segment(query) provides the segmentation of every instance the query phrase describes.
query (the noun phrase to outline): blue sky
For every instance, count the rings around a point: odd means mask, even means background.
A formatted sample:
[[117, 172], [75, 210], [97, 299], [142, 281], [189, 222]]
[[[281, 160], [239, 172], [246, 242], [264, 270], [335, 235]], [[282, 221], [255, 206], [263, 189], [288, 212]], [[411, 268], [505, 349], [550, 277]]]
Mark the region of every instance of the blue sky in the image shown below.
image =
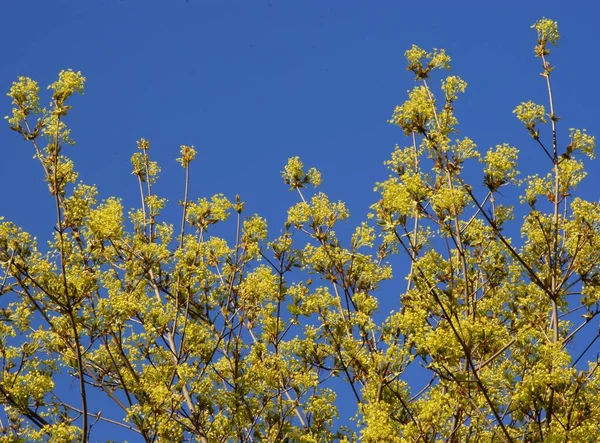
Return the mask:
[[[600, 89], [593, 84], [599, 71], [597, 21], [599, 7], [593, 2], [530, 1], [416, 2], [384, 1], [270, 0], [258, 1], [144, 0], [24, 0], [0, 4], [0, 39], [4, 47], [0, 73], [0, 89], [6, 92], [18, 75], [30, 76], [44, 86], [52, 82], [61, 69], [80, 70], [87, 78], [85, 96], [73, 99], [74, 109], [67, 120], [77, 145], [68, 149], [84, 182], [98, 184], [101, 197], [119, 195], [127, 208], [138, 206], [137, 184], [130, 172], [129, 158], [141, 136], [152, 140], [151, 154], [164, 170], [156, 190], [171, 201], [170, 221], [178, 220], [179, 209], [176, 204], [183, 194], [183, 177], [176, 159], [181, 144], [195, 145], [200, 154], [192, 169], [191, 197], [199, 197], [221, 192], [232, 199], [239, 192], [249, 212], [256, 212], [268, 218], [272, 235], [276, 235], [286, 216], [286, 208], [297, 201], [279, 178], [287, 157], [297, 155], [323, 172], [323, 189], [332, 198], [346, 201], [353, 216], [351, 225], [358, 224], [377, 197], [372, 191], [374, 183], [388, 177], [382, 164], [396, 144], [408, 144], [401, 130], [386, 123], [395, 105], [403, 102], [414, 81], [405, 68], [403, 52], [414, 43], [426, 49], [444, 47], [452, 58], [453, 72], [470, 83], [466, 94], [456, 105], [462, 135], [472, 138], [482, 150], [505, 141], [522, 149], [523, 171], [545, 173], [548, 164], [511, 111], [523, 100], [545, 103], [546, 92], [533, 51], [535, 36], [529, 25], [543, 16], [558, 20], [563, 42], [551, 57], [557, 111], [563, 144], [567, 127], [587, 128], [593, 135], [596, 131]], [[0, 131], [0, 178], [3, 188], [0, 213], [43, 240], [50, 237], [54, 221], [53, 203], [42, 180], [40, 165], [32, 159], [32, 149], [5, 125]], [[590, 176], [581, 188], [582, 196], [598, 200], [597, 176], [600, 171], [598, 162], [587, 165]], [[0, 97], [0, 116], [10, 113], [10, 100]]]

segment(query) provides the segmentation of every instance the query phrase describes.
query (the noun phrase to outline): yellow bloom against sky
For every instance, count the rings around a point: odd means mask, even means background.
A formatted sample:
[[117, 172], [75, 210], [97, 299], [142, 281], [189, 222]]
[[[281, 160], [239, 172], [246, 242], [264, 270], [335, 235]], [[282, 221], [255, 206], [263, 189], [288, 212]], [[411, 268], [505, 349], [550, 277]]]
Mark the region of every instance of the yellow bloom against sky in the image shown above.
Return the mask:
[[[83, 438], [82, 424], [92, 425], [90, 440], [169, 441], [331, 441], [353, 433], [365, 441], [485, 440], [587, 440], [599, 429], [598, 373], [585, 371], [599, 348], [594, 339], [600, 297], [598, 179], [600, 168], [594, 160], [600, 88], [596, 87], [596, 4], [578, 8], [559, 1], [430, 2], [423, 6], [387, 1], [207, 1], [201, 0], [76, 2], [33, 0], [0, 4], [0, 37], [6, 45], [0, 69], [0, 115], [7, 117], [0, 135], [0, 174], [4, 190], [0, 212], [0, 380], [1, 426], [10, 423], [24, 440]], [[107, 420], [125, 421], [126, 426], [113, 427]]]

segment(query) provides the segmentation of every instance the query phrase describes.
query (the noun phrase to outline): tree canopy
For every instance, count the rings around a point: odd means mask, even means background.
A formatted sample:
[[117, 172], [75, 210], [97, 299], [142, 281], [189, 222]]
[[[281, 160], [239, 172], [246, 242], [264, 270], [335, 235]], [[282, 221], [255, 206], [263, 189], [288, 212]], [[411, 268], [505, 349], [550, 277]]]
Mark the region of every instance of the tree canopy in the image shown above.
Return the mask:
[[[389, 119], [407, 137], [386, 162], [388, 173], [376, 186], [378, 199], [350, 236], [337, 235], [350, 217], [346, 205], [320, 192], [321, 174], [294, 156], [283, 168], [282, 179], [295, 194], [284, 225], [268, 232], [265, 218], [248, 213], [240, 196], [193, 197], [188, 190], [197, 150], [183, 144], [178, 160], [185, 178], [179, 222], [161, 222], [167, 201], [153, 190], [161, 168], [152, 158], [151, 141], [141, 138], [130, 161], [140, 194], [139, 207], [126, 211], [118, 196], [98, 201], [96, 186], [82, 183], [68, 154], [74, 142], [66, 122], [73, 111], [68, 99], [84, 90], [85, 76], [67, 69], [48, 87], [52, 101], [45, 108], [37, 81], [19, 76], [8, 92], [13, 108], [7, 124], [31, 146], [54, 202], [53, 239], [41, 248], [32, 234], [0, 218], [0, 261], [1, 441], [95, 441], [119, 429], [126, 438], [147, 441], [431, 442], [436, 441], [594, 441], [600, 433], [600, 415], [598, 359], [587, 360], [597, 337], [600, 291], [600, 204], [577, 197], [577, 186], [585, 177], [584, 161], [594, 158], [595, 138], [582, 129], [562, 128], [553, 99], [551, 53], [560, 42], [557, 23], [544, 17], [532, 26], [536, 36], [534, 49], [547, 90], [547, 104], [523, 102], [514, 109], [548, 173], [521, 177], [518, 170], [519, 150], [505, 141], [483, 152], [473, 140], [459, 134], [455, 109], [468, 84], [457, 75], [443, 76], [452, 61], [443, 49], [428, 51], [413, 45], [404, 54], [416, 84]], [[393, 311], [379, 310], [381, 296], [389, 297], [390, 286], [398, 297]], [[399, 256], [411, 264], [407, 275], [391, 271], [400, 269]], [[343, 390], [353, 403], [342, 408], [337, 398]], [[577, 339], [583, 343], [575, 353], [570, 345]], [[409, 384], [407, 371], [419, 373]]]

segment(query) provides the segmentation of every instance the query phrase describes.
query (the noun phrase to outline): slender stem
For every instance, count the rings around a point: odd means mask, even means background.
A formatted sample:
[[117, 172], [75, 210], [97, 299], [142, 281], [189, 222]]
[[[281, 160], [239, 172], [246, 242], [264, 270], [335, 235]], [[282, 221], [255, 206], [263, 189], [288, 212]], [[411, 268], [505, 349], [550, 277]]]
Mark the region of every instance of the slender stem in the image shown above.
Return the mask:
[[[412, 257], [410, 265], [410, 269], [409, 274], [407, 280], [407, 292], [411, 289], [413, 281], [414, 263], [414, 259], [416, 259], [417, 253], [416, 246], [418, 237], [419, 219], [419, 211], [417, 207], [415, 207], [414, 212], [414, 224], [412, 233], [411, 250]], [[419, 167], [419, 160], [417, 147], [416, 140], [416, 135], [414, 131], [412, 132], [413, 148], [415, 155], [415, 173], [418, 173]]]
[[592, 319], [597, 315], [598, 315], [598, 312], [593, 314], [582, 323], [575, 329], [566, 337], [560, 342], [563, 347], [567, 345], [575, 336], [581, 329], [591, 322]]
[[591, 341], [581, 353], [576, 360], [572, 363], [571, 367], [575, 367], [579, 361], [592, 346], [595, 342], [600, 336], [600, 333], [597, 333]]
[[[559, 168], [556, 122], [557, 120], [555, 113], [551, 82], [550, 77], [550, 67], [543, 53], [542, 58], [544, 72], [544, 76], [546, 80], [550, 110], [550, 115], [552, 134], [552, 153], [554, 180], [553, 211], [552, 255], [550, 258], [549, 263], [551, 275], [551, 322], [553, 330], [552, 341], [556, 345], [559, 341], [559, 330], [558, 295], [559, 281], [558, 273], [559, 263], [558, 239], [559, 233]], [[554, 390], [550, 388], [550, 397], [547, 412], [547, 422], [546, 424], [549, 431], [553, 415]]]
[[[188, 161], [185, 168], [185, 182], [183, 208], [181, 226], [180, 230], [179, 249], [183, 247], [187, 208], [188, 204], [189, 182], [190, 169]], [[179, 296], [181, 280], [181, 274], [178, 272], [175, 293], [175, 317], [171, 331], [171, 338], [174, 343], [174, 337], [176, 333], [179, 319]], [[185, 336], [185, 332], [188, 320], [190, 300], [191, 295], [188, 290], [186, 301], [183, 325], [179, 350], [176, 353], [177, 361], [179, 361], [183, 352]], [[170, 381], [169, 386], [171, 386], [175, 378], [177, 370], [177, 366], [175, 365]]]
[[4, 290], [5, 285], [8, 275], [10, 268], [12, 265], [14, 257], [14, 253], [16, 252], [12, 248], [10, 258], [6, 268], [5, 274], [3, 278], [2, 283], [0, 287], [0, 295], [2, 295]]
[[188, 203], [189, 184], [190, 170], [189, 163], [187, 163], [185, 171], [185, 186], [183, 206], [183, 211], [181, 224], [180, 237], [179, 247], [181, 248], [183, 244], [184, 235], [186, 218]]
[[58, 165], [59, 139], [60, 119], [57, 117], [56, 129], [54, 141], [54, 148], [52, 154], [53, 167], [52, 176], [53, 187], [52, 192], [55, 198], [56, 213], [57, 217], [59, 241], [60, 264], [66, 305], [75, 343], [75, 347], [80, 391], [83, 414], [82, 435], [81, 439], [82, 443], [87, 443], [88, 439], [88, 418], [86, 390], [83, 365], [83, 359], [80, 345], [79, 334], [73, 309], [76, 299], [71, 304], [71, 298], [69, 294], [66, 270], [66, 260], [64, 242], [64, 228], [62, 220], [62, 216], [60, 196], [57, 173]]
[[[102, 410], [97, 413], [93, 413], [89, 412], [88, 415], [96, 419], [97, 420], [102, 421], [118, 426], [128, 429], [128, 430], [136, 433], [141, 434], [141, 431], [132, 426], [128, 425], [125, 423], [102, 416]], [[66, 403], [62, 403], [62, 407], [63, 406], [76, 412], [82, 414], [81, 410], [70, 405]]]
[[[149, 162], [150, 162], [148, 153], [146, 149], [143, 150], [145, 162], [144, 162], [146, 174], [147, 192], [147, 197], [152, 196], [151, 177], [150, 178]], [[149, 207], [149, 214], [150, 220], [149, 233], [148, 237], [151, 242], [153, 238], [154, 226], [154, 217], [151, 212]]]

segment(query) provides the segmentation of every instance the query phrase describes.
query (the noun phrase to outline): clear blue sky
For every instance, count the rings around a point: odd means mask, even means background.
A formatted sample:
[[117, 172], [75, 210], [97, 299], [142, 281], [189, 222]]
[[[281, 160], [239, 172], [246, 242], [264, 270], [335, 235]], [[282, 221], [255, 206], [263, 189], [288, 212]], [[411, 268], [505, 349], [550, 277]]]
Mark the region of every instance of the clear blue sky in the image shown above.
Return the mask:
[[[544, 158], [511, 112], [519, 102], [530, 99], [545, 103], [546, 92], [533, 51], [535, 36], [529, 25], [543, 16], [558, 20], [563, 42], [550, 59], [558, 67], [553, 73], [559, 128], [564, 138], [568, 127], [579, 127], [597, 134], [600, 91], [595, 82], [600, 70], [598, 24], [600, 8], [596, 2], [532, 1], [412, 2], [394, 1], [260, 0], [227, 1], [177, 0], [51, 0], [3, 1], [0, 5], [0, 40], [3, 44], [0, 84], [3, 93], [18, 75], [30, 76], [44, 86], [52, 82], [61, 69], [80, 70], [87, 78], [85, 96], [73, 99], [74, 110], [67, 120], [77, 145], [67, 151], [74, 159], [82, 181], [99, 184], [100, 196], [121, 195], [127, 208], [139, 205], [136, 185], [128, 160], [141, 136], [152, 140], [151, 154], [164, 168], [157, 191], [170, 200], [172, 221], [177, 221], [183, 178], [176, 160], [180, 144], [194, 144], [200, 153], [192, 171], [191, 197], [200, 197], [222, 192], [232, 199], [239, 192], [249, 212], [257, 212], [269, 219], [272, 235], [278, 234], [287, 207], [296, 202], [278, 175], [289, 156], [300, 155], [307, 165], [319, 167], [324, 177], [323, 190], [333, 198], [346, 200], [353, 215], [352, 225], [358, 224], [374, 201], [373, 184], [388, 175], [382, 164], [396, 144], [407, 144], [401, 130], [386, 123], [395, 105], [403, 102], [414, 81], [405, 69], [404, 51], [414, 43], [425, 48], [444, 47], [452, 58], [453, 72], [470, 83], [466, 94], [456, 105], [463, 135], [472, 138], [482, 150], [505, 141], [522, 149], [525, 171], [545, 173]], [[32, 159], [32, 149], [5, 125], [0, 130], [0, 179], [3, 186], [0, 213], [43, 240], [50, 236], [54, 221], [53, 203], [42, 180], [40, 165]], [[585, 197], [598, 200], [597, 178], [600, 169], [597, 162], [587, 167], [590, 175], [581, 190]], [[0, 116], [10, 113], [10, 100], [0, 97]]]

